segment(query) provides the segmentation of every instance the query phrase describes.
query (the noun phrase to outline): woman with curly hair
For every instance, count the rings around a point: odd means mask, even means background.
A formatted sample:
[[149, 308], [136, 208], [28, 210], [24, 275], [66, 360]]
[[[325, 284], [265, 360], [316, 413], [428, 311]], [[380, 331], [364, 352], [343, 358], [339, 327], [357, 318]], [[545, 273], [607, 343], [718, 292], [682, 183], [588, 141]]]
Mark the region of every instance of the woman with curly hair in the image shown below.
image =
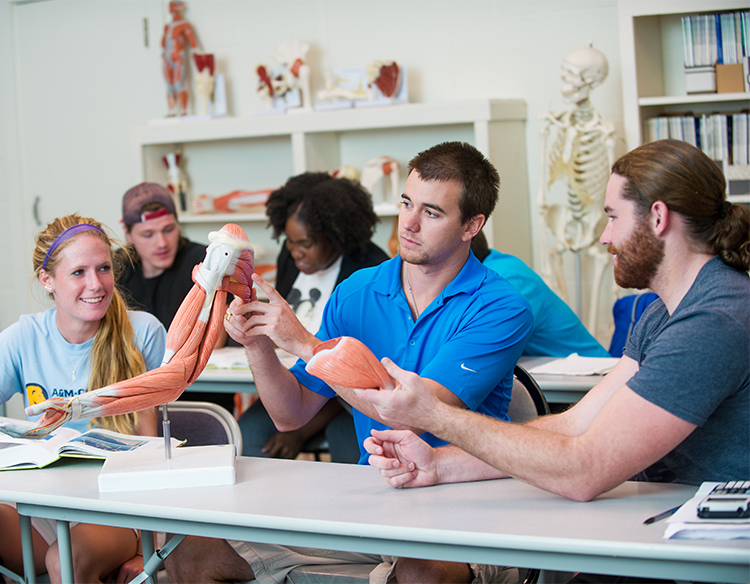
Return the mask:
[[[282, 233], [286, 238], [277, 260], [276, 289], [287, 301], [301, 322], [310, 332], [315, 333], [320, 325], [325, 304], [336, 286], [356, 270], [376, 265], [389, 258], [387, 254], [371, 241], [378, 219], [373, 209], [370, 194], [358, 183], [343, 178], [333, 178], [325, 172], [309, 172], [289, 178], [286, 184], [271, 194], [267, 202], [267, 214], [274, 239], [279, 239]], [[360, 455], [352, 418], [338, 400], [332, 400], [304, 427], [292, 432], [278, 432], [260, 400], [256, 400], [239, 421], [243, 435], [243, 455], [285, 458], [295, 458], [306, 443], [326, 438], [333, 461], [357, 463]]]

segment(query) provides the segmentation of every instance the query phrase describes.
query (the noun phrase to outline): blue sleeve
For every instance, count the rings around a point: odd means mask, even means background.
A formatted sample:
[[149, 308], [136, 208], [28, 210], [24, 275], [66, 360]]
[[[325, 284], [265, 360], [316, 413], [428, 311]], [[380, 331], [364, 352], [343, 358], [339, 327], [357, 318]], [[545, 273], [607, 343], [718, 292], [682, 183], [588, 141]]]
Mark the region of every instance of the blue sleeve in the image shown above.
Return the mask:
[[23, 382], [21, 378], [20, 356], [17, 349], [20, 342], [18, 335], [20, 331], [20, 327], [19, 323], [15, 323], [0, 332], [0, 403], [4, 403], [11, 399], [15, 393], [22, 393], [23, 389]]

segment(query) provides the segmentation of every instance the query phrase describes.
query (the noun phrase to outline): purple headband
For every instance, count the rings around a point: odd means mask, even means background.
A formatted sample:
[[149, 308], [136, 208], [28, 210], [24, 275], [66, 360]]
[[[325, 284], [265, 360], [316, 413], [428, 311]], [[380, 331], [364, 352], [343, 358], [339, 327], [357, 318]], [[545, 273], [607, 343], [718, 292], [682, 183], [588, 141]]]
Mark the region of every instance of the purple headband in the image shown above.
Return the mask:
[[100, 228], [88, 223], [81, 223], [73, 226], [63, 231], [54, 241], [46, 254], [42, 269], [46, 270], [48, 262], [53, 252], [65, 241], [78, 234], [85, 231], [98, 231], [106, 236], [106, 233]]

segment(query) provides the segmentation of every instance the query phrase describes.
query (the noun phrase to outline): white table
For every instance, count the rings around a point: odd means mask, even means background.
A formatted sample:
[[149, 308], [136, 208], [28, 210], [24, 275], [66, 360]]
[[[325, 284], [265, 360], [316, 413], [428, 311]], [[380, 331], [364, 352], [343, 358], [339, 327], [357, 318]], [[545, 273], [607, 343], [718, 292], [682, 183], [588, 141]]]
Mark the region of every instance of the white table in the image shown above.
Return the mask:
[[373, 467], [255, 458], [238, 458], [237, 484], [232, 486], [123, 493], [99, 493], [97, 483], [100, 463], [85, 461], [60, 461], [42, 470], [4, 471], [0, 477], [0, 500], [16, 501], [20, 514], [69, 521], [80, 521], [157, 531], [413, 557], [548, 569], [702, 581], [747, 583], [750, 579], [750, 542], [744, 540], [724, 542], [662, 540], [665, 522], [643, 525], [644, 519], [687, 501], [696, 491], [694, 487], [629, 482], [589, 503], [575, 503], [514, 480], [498, 480], [414, 489], [392, 489]]

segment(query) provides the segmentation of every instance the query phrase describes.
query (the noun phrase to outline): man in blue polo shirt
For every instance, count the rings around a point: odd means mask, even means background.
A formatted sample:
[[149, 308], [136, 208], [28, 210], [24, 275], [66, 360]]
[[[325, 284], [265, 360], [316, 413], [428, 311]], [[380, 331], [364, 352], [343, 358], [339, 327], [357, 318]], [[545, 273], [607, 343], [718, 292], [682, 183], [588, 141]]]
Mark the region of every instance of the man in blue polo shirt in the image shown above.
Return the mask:
[[[371, 406], [360, 401], [349, 387], [331, 386], [305, 372], [304, 366], [320, 342], [341, 336], [352, 336], [363, 342], [379, 359], [386, 357], [427, 380], [438, 398], [448, 404], [506, 420], [515, 365], [534, 321], [528, 301], [500, 276], [483, 266], [470, 251], [470, 244], [494, 209], [498, 196], [499, 178], [492, 164], [472, 146], [460, 142], [442, 143], [421, 153], [411, 161], [399, 215], [399, 256], [380, 265], [356, 272], [336, 288], [324, 310], [322, 326], [315, 336], [305, 331], [281, 296], [257, 275], [253, 281], [267, 294], [270, 303], [233, 301], [224, 327], [235, 340], [244, 345], [262, 402], [280, 430], [293, 430], [307, 422], [336, 393], [353, 406], [355, 424], [365, 465], [368, 457], [361, 445], [373, 429], [387, 428]], [[276, 582], [297, 565], [346, 562], [373, 563], [372, 581], [385, 583], [393, 572], [400, 581], [469, 582], [478, 577], [482, 581], [501, 581], [506, 572], [511, 579], [516, 572], [497, 567], [379, 556], [271, 546], [265, 544], [194, 539], [183, 542], [167, 566], [173, 582], [189, 577], [203, 582], [222, 579]], [[302, 359], [290, 370], [285, 370], [274, 353], [274, 344]], [[433, 436], [421, 435], [432, 445], [446, 444]]]

